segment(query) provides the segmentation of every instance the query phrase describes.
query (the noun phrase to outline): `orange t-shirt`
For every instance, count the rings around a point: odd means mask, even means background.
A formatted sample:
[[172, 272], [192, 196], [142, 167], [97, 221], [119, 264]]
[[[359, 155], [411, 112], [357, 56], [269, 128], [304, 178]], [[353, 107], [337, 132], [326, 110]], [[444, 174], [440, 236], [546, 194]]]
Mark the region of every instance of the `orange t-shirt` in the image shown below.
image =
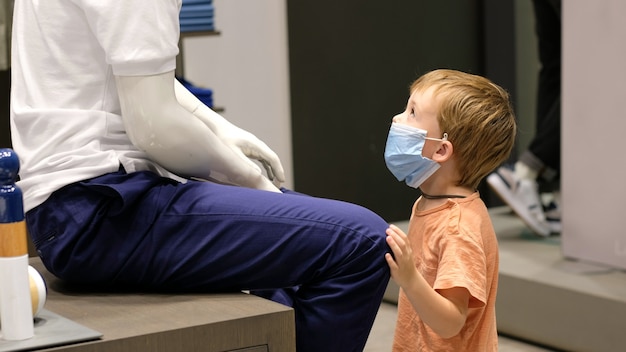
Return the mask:
[[470, 294], [469, 309], [467, 319], [460, 333], [453, 337], [445, 339], [440, 337], [424, 323], [416, 313], [404, 292], [400, 290], [398, 306], [398, 315], [393, 344], [393, 352], [441, 351], [497, 351], [498, 347], [495, 308], [497, 290], [499, 257], [497, 239], [486, 207], [477, 192], [468, 197], [460, 199], [449, 199], [444, 205], [424, 211], [417, 211], [418, 199], [414, 205], [408, 231], [418, 270], [435, 291], [457, 287], [466, 288]]

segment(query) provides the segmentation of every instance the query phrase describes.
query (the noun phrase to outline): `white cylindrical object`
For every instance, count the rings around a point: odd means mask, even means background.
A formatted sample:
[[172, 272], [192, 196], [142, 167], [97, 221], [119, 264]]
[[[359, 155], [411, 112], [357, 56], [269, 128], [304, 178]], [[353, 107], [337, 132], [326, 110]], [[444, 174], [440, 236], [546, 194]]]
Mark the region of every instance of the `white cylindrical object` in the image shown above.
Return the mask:
[[14, 257], [0, 257], [0, 320], [1, 324], [0, 331], [3, 339], [8, 340], [24, 340], [34, 337], [34, 324], [32, 308], [30, 288], [28, 268], [28, 255]]
[[[31, 298], [31, 305], [33, 313], [33, 318], [37, 317], [42, 310], [46, 302], [47, 298], [47, 287], [44, 279], [42, 275], [33, 267], [29, 265], [28, 267], [29, 281], [30, 290]], [[0, 331], [1, 329], [1, 322], [0, 324]]]

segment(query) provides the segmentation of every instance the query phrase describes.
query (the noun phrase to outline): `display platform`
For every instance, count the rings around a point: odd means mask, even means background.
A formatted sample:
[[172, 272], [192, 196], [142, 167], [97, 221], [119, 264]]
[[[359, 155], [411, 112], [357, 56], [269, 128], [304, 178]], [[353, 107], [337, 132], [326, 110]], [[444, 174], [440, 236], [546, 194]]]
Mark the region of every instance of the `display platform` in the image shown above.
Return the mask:
[[33, 338], [19, 341], [8, 341], [3, 339], [0, 333], [0, 352], [29, 351], [86, 341], [94, 340], [103, 336], [100, 332], [93, 330], [50, 311], [43, 309], [35, 320], [34, 330], [35, 334]]

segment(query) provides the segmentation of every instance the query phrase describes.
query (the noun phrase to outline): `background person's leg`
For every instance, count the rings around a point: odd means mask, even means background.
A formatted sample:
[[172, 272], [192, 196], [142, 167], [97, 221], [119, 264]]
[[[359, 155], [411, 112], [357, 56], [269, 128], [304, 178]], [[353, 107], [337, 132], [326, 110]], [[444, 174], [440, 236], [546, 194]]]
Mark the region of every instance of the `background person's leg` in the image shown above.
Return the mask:
[[533, 7], [535, 15], [535, 28], [538, 41], [538, 48], [539, 60], [541, 65], [538, 77], [536, 119], [535, 135], [532, 140], [528, 149], [543, 165], [538, 165], [530, 159], [528, 165], [538, 172], [542, 171], [542, 167], [549, 167], [555, 172], [560, 171], [560, 138], [561, 130], [560, 126], [561, 116], [561, 13], [560, 1], [548, 0], [533, 0]]

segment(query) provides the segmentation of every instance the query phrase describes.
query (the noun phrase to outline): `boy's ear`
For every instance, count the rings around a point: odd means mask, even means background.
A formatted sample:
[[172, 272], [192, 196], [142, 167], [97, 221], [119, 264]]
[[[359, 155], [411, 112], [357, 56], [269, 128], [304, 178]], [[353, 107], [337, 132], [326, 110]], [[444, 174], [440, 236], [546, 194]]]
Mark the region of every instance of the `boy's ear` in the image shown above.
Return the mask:
[[448, 160], [452, 157], [453, 153], [453, 146], [451, 142], [446, 140], [447, 141], [442, 141], [435, 153], [433, 154], [432, 159], [433, 160], [439, 163], [442, 163]]

